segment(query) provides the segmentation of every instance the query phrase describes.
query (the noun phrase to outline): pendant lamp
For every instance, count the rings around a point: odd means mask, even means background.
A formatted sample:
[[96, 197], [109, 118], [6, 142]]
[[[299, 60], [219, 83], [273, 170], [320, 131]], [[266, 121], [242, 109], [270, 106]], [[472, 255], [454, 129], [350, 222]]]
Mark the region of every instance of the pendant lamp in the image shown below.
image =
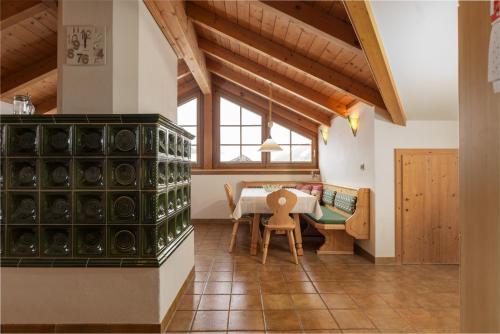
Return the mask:
[[269, 131], [268, 129], [269, 136], [262, 144], [259, 149], [260, 152], [273, 152], [282, 151], [283, 149], [272, 139], [271, 134], [271, 129], [273, 125], [272, 118], [272, 83], [270, 83], [269, 90], [269, 110], [268, 125]]

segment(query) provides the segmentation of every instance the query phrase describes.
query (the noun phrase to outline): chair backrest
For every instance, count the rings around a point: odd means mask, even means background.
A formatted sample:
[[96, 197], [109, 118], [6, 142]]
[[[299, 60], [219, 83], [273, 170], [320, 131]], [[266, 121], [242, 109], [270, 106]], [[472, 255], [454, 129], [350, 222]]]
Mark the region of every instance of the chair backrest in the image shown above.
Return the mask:
[[293, 219], [289, 215], [291, 211], [297, 203], [297, 196], [293, 193], [285, 189], [281, 189], [271, 193], [266, 197], [266, 202], [268, 206], [273, 212], [273, 216], [270, 218], [269, 223], [271, 225], [285, 225], [290, 223], [294, 223]]
[[224, 187], [228, 204], [231, 215], [233, 213], [236, 207], [235, 202], [234, 204], [234, 199], [232, 187], [229, 184], [225, 184]]

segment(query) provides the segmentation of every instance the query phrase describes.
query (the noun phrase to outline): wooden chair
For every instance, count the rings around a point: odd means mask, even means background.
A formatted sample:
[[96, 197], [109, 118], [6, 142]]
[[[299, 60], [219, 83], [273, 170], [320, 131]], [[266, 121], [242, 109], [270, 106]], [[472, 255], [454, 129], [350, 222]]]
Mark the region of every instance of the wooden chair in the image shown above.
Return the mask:
[[[233, 229], [228, 251], [232, 252], [236, 240], [238, 228], [240, 223], [249, 223], [251, 228], [253, 220], [253, 216], [243, 216], [238, 219], [233, 219]], [[232, 188], [229, 184], [225, 184], [224, 187], [229, 208], [231, 215], [234, 211], [236, 206], [234, 200], [233, 192]], [[258, 240], [261, 241], [260, 235]]]
[[284, 189], [282, 189], [271, 193], [267, 196], [266, 201], [267, 205], [273, 212], [273, 214], [268, 221], [264, 224], [265, 228], [264, 232], [262, 264], [265, 264], [266, 260], [270, 237], [272, 231], [286, 231], [287, 236], [288, 238], [289, 246], [293, 256], [293, 263], [298, 264], [297, 254], [293, 232], [295, 228], [295, 222], [290, 216], [291, 211], [297, 203], [297, 196], [293, 193]]

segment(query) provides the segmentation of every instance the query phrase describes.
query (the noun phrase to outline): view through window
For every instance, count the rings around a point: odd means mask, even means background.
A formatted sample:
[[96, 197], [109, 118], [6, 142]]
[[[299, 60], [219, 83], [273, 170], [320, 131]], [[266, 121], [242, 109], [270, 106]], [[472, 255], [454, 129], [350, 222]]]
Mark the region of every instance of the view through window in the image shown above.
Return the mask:
[[279, 124], [274, 123], [271, 132], [272, 138], [282, 147], [283, 151], [275, 152], [271, 152], [271, 162], [277, 163], [312, 162], [312, 140]]
[[196, 137], [192, 140], [191, 157], [191, 162], [197, 162], [197, 138], [198, 112], [198, 98], [194, 98], [190, 100], [179, 105], [177, 109], [177, 124]]
[[221, 97], [220, 100], [220, 162], [229, 163], [241, 163], [262, 162], [262, 153], [258, 150], [262, 141], [262, 116], [247, 109], [226, 99]]

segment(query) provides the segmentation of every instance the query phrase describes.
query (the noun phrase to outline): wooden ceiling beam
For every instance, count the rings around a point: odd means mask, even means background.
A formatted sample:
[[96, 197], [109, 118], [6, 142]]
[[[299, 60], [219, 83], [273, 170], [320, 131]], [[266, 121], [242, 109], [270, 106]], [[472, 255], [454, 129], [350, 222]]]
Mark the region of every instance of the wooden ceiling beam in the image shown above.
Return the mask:
[[354, 30], [351, 25], [336, 17], [328, 14], [321, 10], [313, 7], [304, 1], [259, 1], [251, 3], [254, 5], [259, 5], [265, 10], [269, 10], [280, 16], [284, 16], [301, 27], [314, 33], [330, 41], [348, 49], [357, 54], [362, 54], [362, 50]]
[[205, 39], [199, 39], [198, 43], [201, 49], [207, 54], [223, 62], [229, 63], [243, 70], [253, 76], [269, 81], [286, 90], [290, 93], [318, 106], [329, 112], [335, 113], [343, 116], [347, 116], [347, 106], [328, 96], [322, 94], [309, 87], [304, 85], [266, 67], [252, 61], [218, 45]]
[[178, 92], [178, 100], [184, 98], [188, 93], [193, 92], [193, 91], [198, 89], [198, 86], [195, 80], [193, 79], [187, 81], [186, 82], [178, 83], [178, 88], [177, 86]]
[[384, 49], [369, 3], [364, 1], [344, 1], [344, 5], [346, 9], [363, 49], [372, 73], [380, 92], [386, 107], [385, 109], [389, 113], [393, 123], [401, 125], [406, 125], [406, 117], [397, 90]]
[[[230, 94], [229, 97], [233, 96], [241, 98], [252, 106], [261, 110], [262, 111], [267, 111], [269, 107], [267, 98], [264, 98], [240, 86], [215, 75], [212, 79], [216, 89], [220, 88], [225, 94]], [[319, 123], [313, 121], [299, 114], [285, 108], [273, 102], [273, 113], [275, 119], [282, 119], [287, 121], [296, 126], [314, 134], [318, 134]]]
[[237, 24], [219, 16], [189, 1], [186, 5], [186, 10], [189, 17], [193, 19], [196, 23], [216, 33], [224, 36], [238, 43], [241, 43], [261, 54], [271, 57], [288, 67], [292, 67], [306, 74], [314, 77], [327, 83], [348, 94], [369, 104], [385, 109], [385, 105], [379, 92], [372, 88], [357, 81], [356, 80], [330, 68], [287, 48], [264, 37], [259, 34], [241, 27]]
[[28, 89], [31, 85], [57, 73], [57, 55], [55, 54], [50, 57], [31, 65], [24, 69], [5, 78], [2, 78], [1, 89], [1, 95], [2, 99], [7, 96], [10, 96], [16, 92], [21, 92]]
[[191, 73], [188, 67], [185, 62], [181, 59], [178, 60], [177, 73], [177, 79], [181, 79], [191, 74]]
[[35, 113], [38, 114], [52, 114], [56, 112], [57, 108], [57, 97], [55, 96], [51, 96], [36, 104], [35, 105]]
[[[4, 30], [10, 27], [34, 16], [48, 9], [52, 9], [49, 3], [42, 1], [20, 1], [15, 4], [17, 5], [13, 10], [2, 15], [0, 25], [0, 30]], [[2, 11], [4, 8], [2, 5]]]
[[[238, 85], [242, 86], [258, 95], [268, 98], [269, 94], [269, 85], [260, 82], [256, 80], [252, 80], [238, 72], [221, 63], [211, 59], [207, 59], [207, 64], [209, 71], [217, 75]], [[273, 90], [273, 101], [284, 107], [300, 114], [318, 123], [329, 126], [331, 120], [331, 116], [325, 113], [314, 111], [310, 109], [310, 104], [302, 103], [298, 101], [294, 101], [289, 98], [288, 94], [285, 95], [278, 90]]]
[[211, 87], [210, 76], [206, 68], [205, 57], [198, 47], [197, 39], [193, 24], [186, 15], [184, 1], [178, 0], [161, 1], [157, 0], [144, 0], [144, 2], [169, 42], [176, 52], [178, 57], [183, 59], [193, 75], [201, 90], [205, 94], [211, 94]]

